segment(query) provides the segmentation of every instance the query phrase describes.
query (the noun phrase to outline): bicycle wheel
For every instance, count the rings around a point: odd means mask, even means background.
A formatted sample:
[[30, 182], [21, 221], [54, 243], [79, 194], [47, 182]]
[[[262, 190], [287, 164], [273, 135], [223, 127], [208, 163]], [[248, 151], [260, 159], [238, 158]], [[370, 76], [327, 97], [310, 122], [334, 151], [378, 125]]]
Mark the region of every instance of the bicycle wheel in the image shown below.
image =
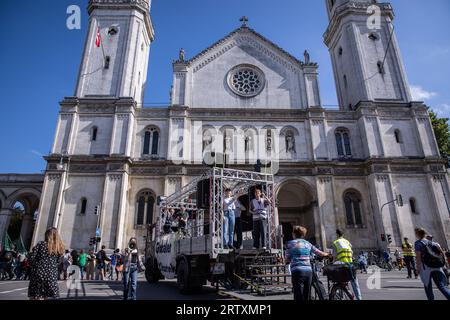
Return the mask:
[[330, 296], [330, 300], [354, 300], [353, 294], [351, 294], [351, 293], [346, 285], [340, 284], [335, 284], [332, 289], [331, 292]]
[[310, 300], [326, 300], [326, 293], [325, 288], [322, 282], [318, 281], [314, 281], [312, 285], [311, 286], [310, 296]]

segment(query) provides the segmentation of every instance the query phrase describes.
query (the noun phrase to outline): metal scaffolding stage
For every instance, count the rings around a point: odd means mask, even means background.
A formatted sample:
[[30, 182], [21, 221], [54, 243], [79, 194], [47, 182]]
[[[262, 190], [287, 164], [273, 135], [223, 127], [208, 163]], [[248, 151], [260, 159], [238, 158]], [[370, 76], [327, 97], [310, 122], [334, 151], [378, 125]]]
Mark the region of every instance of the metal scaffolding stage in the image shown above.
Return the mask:
[[[269, 201], [266, 234], [266, 240], [265, 247], [269, 249], [280, 249], [280, 244], [277, 240], [277, 229], [275, 215], [274, 176], [270, 174], [214, 167], [205, 171], [203, 175], [193, 180], [175, 193], [165, 198], [161, 198], [159, 206], [159, 213], [156, 231], [156, 237], [157, 239], [164, 235], [163, 227], [168, 210], [173, 209], [177, 210], [182, 208], [196, 212], [195, 218], [190, 220], [184, 237], [189, 239], [191, 248], [193, 241], [195, 246], [196, 238], [201, 242], [211, 242], [207, 246], [203, 245], [206, 251], [211, 248], [210, 256], [214, 258], [219, 254], [229, 252], [224, 248], [223, 239], [223, 230], [224, 226], [223, 211], [224, 190], [228, 188], [231, 189], [233, 194], [248, 192], [252, 187], [259, 187]], [[209, 180], [209, 208], [198, 208], [196, 203], [198, 184], [205, 180]]]

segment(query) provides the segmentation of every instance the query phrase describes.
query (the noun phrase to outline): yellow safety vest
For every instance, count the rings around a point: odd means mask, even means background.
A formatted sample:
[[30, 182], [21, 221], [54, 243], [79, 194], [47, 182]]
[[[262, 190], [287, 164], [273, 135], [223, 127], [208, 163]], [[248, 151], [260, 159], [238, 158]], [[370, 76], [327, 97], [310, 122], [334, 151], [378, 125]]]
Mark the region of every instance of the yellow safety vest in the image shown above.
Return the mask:
[[403, 256], [406, 257], [416, 257], [414, 249], [411, 244], [405, 242], [402, 244]]
[[339, 238], [333, 242], [333, 244], [336, 250], [336, 257], [337, 261], [345, 263], [353, 263], [353, 253], [351, 245], [349, 241], [343, 238]]

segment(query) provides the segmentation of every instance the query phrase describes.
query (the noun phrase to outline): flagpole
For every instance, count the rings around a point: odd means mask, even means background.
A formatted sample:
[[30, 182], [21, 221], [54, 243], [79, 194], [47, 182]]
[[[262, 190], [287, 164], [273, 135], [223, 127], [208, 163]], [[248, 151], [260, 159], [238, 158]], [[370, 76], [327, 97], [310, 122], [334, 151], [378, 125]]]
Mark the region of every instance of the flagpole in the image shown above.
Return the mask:
[[104, 63], [105, 63], [106, 59], [105, 53], [104, 50], [102, 38], [101, 33], [101, 28], [99, 23], [98, 25], [98, 34], [100, 34], [100, 44], [102, 51]]

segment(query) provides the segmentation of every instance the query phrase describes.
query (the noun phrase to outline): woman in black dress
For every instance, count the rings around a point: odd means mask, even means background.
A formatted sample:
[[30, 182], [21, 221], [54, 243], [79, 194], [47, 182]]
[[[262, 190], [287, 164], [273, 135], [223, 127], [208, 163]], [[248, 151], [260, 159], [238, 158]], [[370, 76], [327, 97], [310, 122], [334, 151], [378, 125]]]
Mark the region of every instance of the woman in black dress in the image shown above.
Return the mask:
[[30, 280], [28, 291], [28, 297], [32, 300], [45, 300], [49, 298], [57, 299], [59, 298], [58, 275], [58, 265], [60, 257], [64, 254], [64, 245], [60, 237], [56, 228], [50, 228], [45, 234], [45, 240], [39, 243], [34, 247], [30, 257], [30, 265], [31, 269]]

